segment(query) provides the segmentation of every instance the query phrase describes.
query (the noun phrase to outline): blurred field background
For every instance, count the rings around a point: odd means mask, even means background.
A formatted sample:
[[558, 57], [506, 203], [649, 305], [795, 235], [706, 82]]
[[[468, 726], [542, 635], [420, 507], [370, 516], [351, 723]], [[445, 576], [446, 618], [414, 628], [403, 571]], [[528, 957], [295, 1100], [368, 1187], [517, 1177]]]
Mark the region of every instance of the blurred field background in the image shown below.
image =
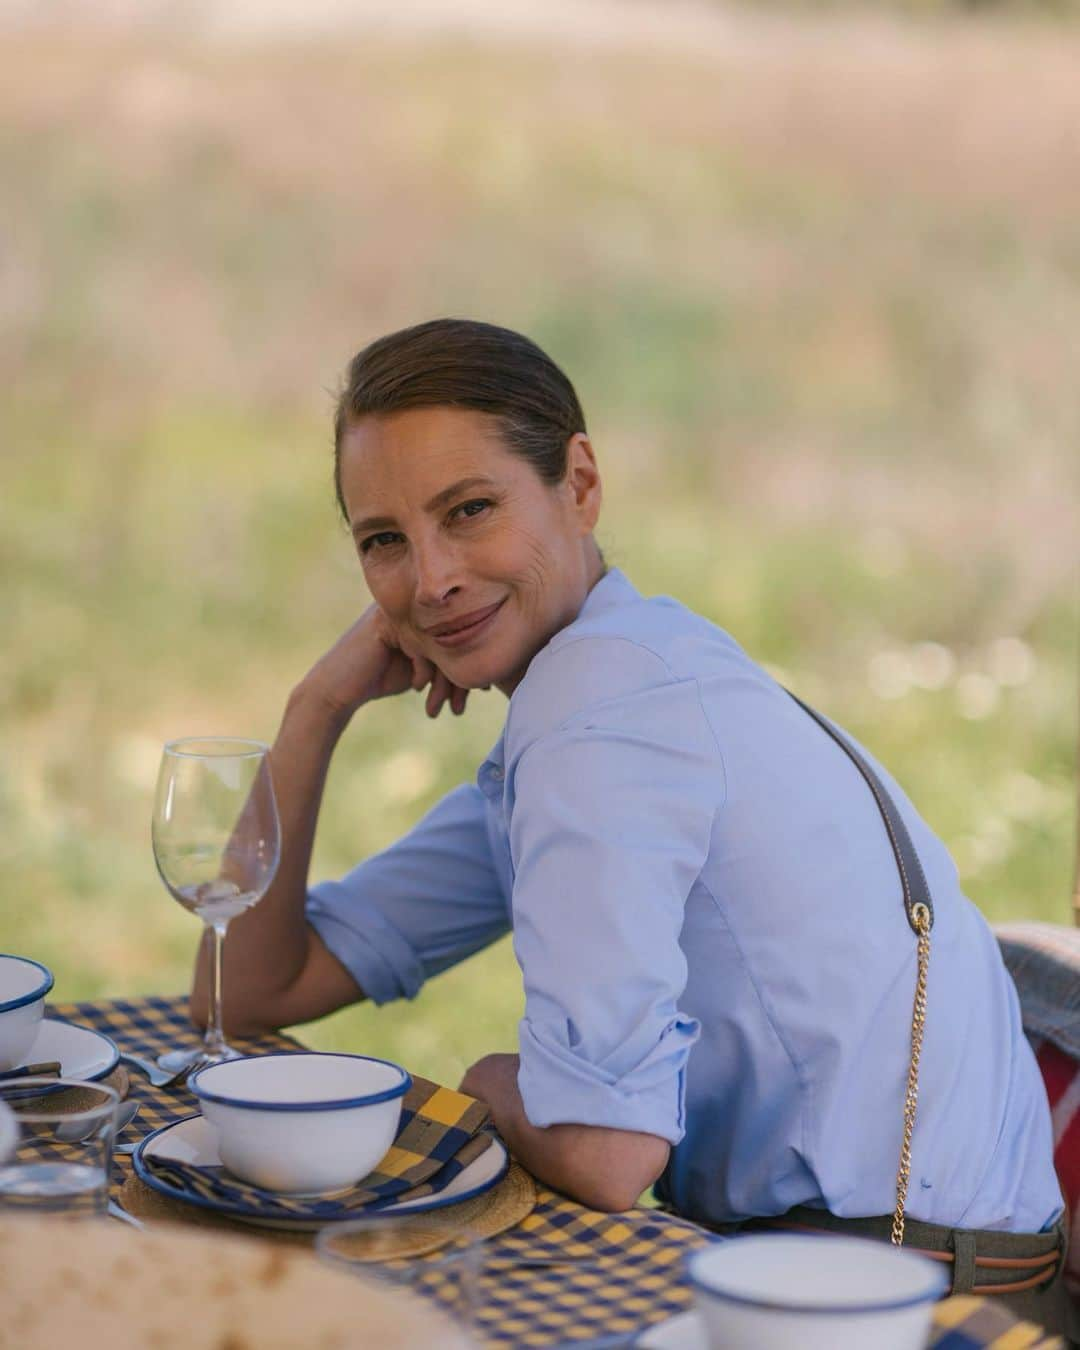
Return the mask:
[[[198, 928], [157, 882], [149, 847], [150, 806], [161, 741], [186, 733], [273, 736], [287, 691], [366, 602], [359, 570], [333, 511], [329, 426], [333, 392], [347, 357], [376, 334], [437, 314], [465, 314], [520, 328], [539, 340], [576, 380], [607, 480], [601, 544], [643, 591], [672, 593], [725, 627], [796, 690], [848, 726], [890, 765], [952, 849], [968, 892], [989, 916], [1070, 921], [1077, 697], [1076, 554], [1080, 416], [1080, 30], [1061, 20], [700, 9], [637, 2], [539, 6], [354, 4], [263, 7], [190, 6], [183, 27], [153, 24], [114, 4], [95, 11], [7, 6], [0, 45], [0, 326], [3, 490], [0, 499], [0, 946], [49, 963], [62, 999], [185, 988]], [[441, 794], [471, 774], [500, 729], [505, 702], [478, 695], [464, 720], [428, 723], [416, 699], [380, 704], [358, 715], [335, 760], [318, 838], [315, 876], [333, 875], [398, 835]], [[511, 950], [504, 942], [394, 1009], [349, 1009], [305, 1033], [317, 1046], [367, 1049], [448, 1081], [484, 1051], [514, 1048], [521, 996]]]

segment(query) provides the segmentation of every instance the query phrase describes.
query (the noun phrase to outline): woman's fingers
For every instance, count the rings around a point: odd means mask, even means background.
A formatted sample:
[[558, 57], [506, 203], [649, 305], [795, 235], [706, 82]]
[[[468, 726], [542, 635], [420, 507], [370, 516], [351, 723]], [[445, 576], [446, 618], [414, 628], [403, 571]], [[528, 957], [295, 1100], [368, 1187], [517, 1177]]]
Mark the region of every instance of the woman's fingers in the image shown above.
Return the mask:
[[382, 641], [391, 652], [397, 654], [400, 661], [407, 663], [402, 674], [409, 672], [409, 687], [418, 692], [428, 688], [424, 709], [428, 716], [433, 718], [439, 715], [445, 705], [449, 704], [453, 713], [459, 717], [465, 710], [470, 690], [456, 685], [428, 658], [411, 649], [411, 644], [404, 641], [382, 611], [372, 606], [371, 613]]
[[432, 662], [421, 656], [410, 655], [413, 667], [412, 688], [417, 691], [432, 683], [439, 672]]
[[455, 715], [461, 715], [465, 708], [469, 691], [452, 683], [444, 673], [436, 669], [425, 703], [426, 712], [431, 717], [437, 717], [448, 702]]
[[450, 682], [442, 672], [436, 669], [426, 701], [425, 707], [428, 716], [433, 718], [439, 715], [443, 706], [449, 697], [452, 686]]

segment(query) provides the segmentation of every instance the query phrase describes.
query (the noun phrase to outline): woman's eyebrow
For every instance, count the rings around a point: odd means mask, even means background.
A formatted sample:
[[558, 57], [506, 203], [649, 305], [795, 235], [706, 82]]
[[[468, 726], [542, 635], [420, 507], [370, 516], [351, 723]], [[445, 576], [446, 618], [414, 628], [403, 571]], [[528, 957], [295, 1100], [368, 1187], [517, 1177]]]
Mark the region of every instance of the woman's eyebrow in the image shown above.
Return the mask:
[[431, 512], [445, 505], [455, 497], [462, 493], [479, 486], [495, 487], [494, 481], [485, 475], [465, 477], [437, 493], [425, 505], [425, 511]]
[[[425, 505], [424, 510], [429, 513], [438, 509], [460, 494], [476, 487], [482, 486], [491, 488], [495, 486], [495, 481], [486, 476], [470, 476], [457, 481], [435, 494]], [[396, 523], [391, 516], [375, 516], [362, 519], [351, 526], [352, 535], [388, 528]]]

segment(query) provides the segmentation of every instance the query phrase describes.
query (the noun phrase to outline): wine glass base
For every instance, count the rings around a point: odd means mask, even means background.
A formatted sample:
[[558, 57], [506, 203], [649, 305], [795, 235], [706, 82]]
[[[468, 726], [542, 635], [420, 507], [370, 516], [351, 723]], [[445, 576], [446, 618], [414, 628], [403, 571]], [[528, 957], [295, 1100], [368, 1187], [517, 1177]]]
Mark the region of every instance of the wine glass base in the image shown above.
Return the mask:
[[166, 1052], [158, 1056], [156, 1063], [164, 1071], [170, 1073], [178, 1073], [198, 1060], [210, 1063], [218, 1063], [242, 1057], [241, 1053], [227, 1046], [221, 1051], [211, 1053], [201, 1045], [187, 1050], [177, 1050]]
[[159, 1055], [156, 1062], [159, 1068], [168, 1073], [176, 1073], [192, 1064], [201, 1052], [197, 1047], [189, 1050], [175, 1050]]
[[244, 1053], [226, 1045], [215, 1051], [203, 1049], [201, 1053], [206, 1063], [211, 1064], [218, 1064], [245, 1057]]

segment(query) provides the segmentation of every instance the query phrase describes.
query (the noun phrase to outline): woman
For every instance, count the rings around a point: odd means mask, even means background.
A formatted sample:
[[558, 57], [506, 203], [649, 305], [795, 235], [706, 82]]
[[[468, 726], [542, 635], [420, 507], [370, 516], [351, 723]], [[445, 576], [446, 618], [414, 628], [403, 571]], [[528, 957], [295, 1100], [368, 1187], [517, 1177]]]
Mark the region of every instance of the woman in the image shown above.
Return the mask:
[[[237, 1035], [313, 1020], [357, 999], [411, 997], [425, 980], [511, 930], [527, 996], [518, 1055], [490, 1055], [470, 1068], [462, 1088], [486, 1100], [510, 1148], [538, 1177], [597, 1209], [625, 1209], [651, 1183], [678, 1212], [713, 1226], [810, 1210], [809, 1222], [889, 1216], [894, 1203], [916, 976], [916, 943], [905, 916], [897, 860], [872, 791], [842, 748], [725, 633], [670, 599], [643, 599], [620, 572], [607, 569], [593, 535], [601, 504], [601, 479], [573, 386], [541, 351], [522, 336], [471, 321], [436, 321], [380, 339], [354, 358], [336, 418], [336, 487], [374, 603], [292, 692], [272, 755], [285, 841], [279, 876], [230, 949], [226, 1025]], [[907, 1213], [924, 1246], [975, 1231], [978, 1255], [992, 1230], [1022, 1262], [1000, 1280], [1031, 1274], [1022, 1260], [1055, 1251], [1061, 1200], [1052, 1167], [1047, 1102], [992, 933], [961, 892], [949, 856], [891, 778], [876, 768], [910, 833], [937, 908]], [[472, 784], [450, 793], [404, 838], [339, 881], [307, 887], [311, 846], [328, 764], [351, 716], [379, 698], [427, 688], [427, 713], [463, 712], [470, 690], [492, 686], [510, 699], [505, 730]], [[204, 1007], [205, 968], [198, 967], [192, 1008]]]

